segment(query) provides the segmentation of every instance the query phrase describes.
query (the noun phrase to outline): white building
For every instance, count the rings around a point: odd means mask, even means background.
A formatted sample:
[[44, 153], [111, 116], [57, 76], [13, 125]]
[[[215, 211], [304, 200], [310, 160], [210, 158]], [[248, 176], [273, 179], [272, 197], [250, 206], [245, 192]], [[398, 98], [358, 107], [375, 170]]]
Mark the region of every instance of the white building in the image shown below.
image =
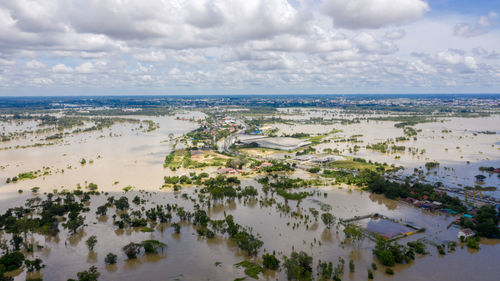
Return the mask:
[[458, 238], [464, 237], [466, 239], [470, 237], [476, 236], [475, 235], [475, 234], [471, 229], [465, 228], [467, 229], [461, 229], [458, 233]]

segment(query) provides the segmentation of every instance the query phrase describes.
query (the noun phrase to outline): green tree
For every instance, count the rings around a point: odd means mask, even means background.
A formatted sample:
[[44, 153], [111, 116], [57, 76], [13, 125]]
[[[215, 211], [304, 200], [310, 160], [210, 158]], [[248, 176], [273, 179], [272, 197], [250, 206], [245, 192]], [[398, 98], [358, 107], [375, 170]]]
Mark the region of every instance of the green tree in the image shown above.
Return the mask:
[[179, 223], [172, 223], [172, 225], [170, 225], [174, 228], [174, 232], [177, 234], [179, 234], [181, 229], [181, 227]]
[[129, 208], [129, 205], [128, 198], [124, 196], [122, 196], [122, 197], [114, 202], [116, 209], [121, 210], [123, 210]]
[[136, 243], [130, 242], [130, 243], [123, 247], [123, 250], [129, 259], [135, 259], [139, 253], [141, 249], [141, 245]]
[[359, 246], [360, 246], [364, 238], [364, 234], [363, 230], [355, 226], [351, 225], [347, 225], [344, 229], [344, 233], [346, 237], [347, 238], [348, 238], [352, 241], [354, 245]]
[[18, 251], [14, 251], [14, 252], [4, 254], [4, 255], [0, 257], [0, 267], [3, 267], [4, 271], [12, 271], [17, 269], [22, 266], [25, 258], [23, 254], [22, 253]]
[[107, 206], [108, 208], [107, 204], [103, 204], [105, 205], [98, 206], [97, 210], [96, 211], [96, 215], [103, 216], [105, 216], [107, 213]]
[[286, 270], [288, 280], [299, 280], [301, 281], [312, 280], [312, 257], [307, 255], [306, 253], [302, 251], [299, 253], [292, 251], [290, 258], [286, 257], [284, 262], [283, 266]]
[[[78, 272], [77, 275], [78, 281], [97, 281], [100, 276], [100, 274], [95, 266], [91, 266], [88, 270], [85, 270], [81, 272]], [[72, 279], [68, 279], [68, 281], [77, 281], [73, 279]]]
[[278, 269], [280, 265], [280, 261], [278, 260], [274, 254], [271, 254], [267, 253], [262, 256], [263, 262], [264, 267], [268, 269], [275, 270], [277, 270]]
[[28, 272], [38, 271], [45, 267], [46, 266], [42, 264], [42, 260], [38, 258], [34, 259], [36, 260], [30, 260], [26, 259], [24, 262]]
[[89, 251], [93, 251], [94, 248], [98, 241], [95, 235], [90, 236], [86, 241], [85, 240], [87, 246], [89, 250]]
[[353, 260], [351, 259], [349, 262], [349, 269], [351, 273], [355, 271], [355, 265]]
[[104, 260], [106, 264], [111, 265], [111, 264], [115, 264], [117, 261], [117, 255], [112, 253], [108, 253], [105, 258]]
[[245, 231], [240, 231], [242, 232], [237, 233], [233, 238], [239, 248], [246, 251], [248, 255], [252, 256], [257, 254], [259, 248], [263, 246], [263, 242], [257, 238], [252, 234]]
[[323, 213], [321, 216], [321, 218], [323, 222], [328, 229], [330, 229], [334, 222], [334, 218], [332, 214], [328, 213]]
[[[70, 218], [63, 226], [70, 230], [73, 234], [76, 233], [77, 229], [82, 226], [84, 225], [85, 217], [77, 215], [79, 214], [77, 213], [76, 212], [76, 217], [70, 217]], [[70, 214], [71, 216], [71, 213]]]

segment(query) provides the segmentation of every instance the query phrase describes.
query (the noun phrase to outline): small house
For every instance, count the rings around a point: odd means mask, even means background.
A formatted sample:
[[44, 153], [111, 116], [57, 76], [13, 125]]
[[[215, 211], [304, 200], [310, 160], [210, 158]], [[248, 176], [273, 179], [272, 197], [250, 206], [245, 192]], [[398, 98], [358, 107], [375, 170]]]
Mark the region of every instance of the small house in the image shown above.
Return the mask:
[[476, 236], [475, 235], [474, 231], [468, 228], [464, 228], [466, 229], [461, 229], [458, 233], [458, 238], [464, 237], [466, 239], [470, 237]]
[[221, 168], [217, 170], [217, 173], [220, 174], [235, 174], [236, 170], [232, 168]]

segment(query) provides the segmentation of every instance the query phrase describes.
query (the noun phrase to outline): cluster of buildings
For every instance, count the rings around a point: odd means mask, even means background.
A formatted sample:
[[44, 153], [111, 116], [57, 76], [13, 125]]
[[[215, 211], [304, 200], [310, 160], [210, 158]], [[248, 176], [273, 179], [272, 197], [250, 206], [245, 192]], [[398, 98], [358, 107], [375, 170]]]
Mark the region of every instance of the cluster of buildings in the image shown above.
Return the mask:
[[486, 95], [477, 96], [467, 95], [456, 95], [452, 96], [442, 95], [376, 95], [324, 95], [318, 96], [282, 95], [274, 96], [270, 95], [268, 96], [243, 96], [221, 97], [164, 97], [157, 102], [160, 104], [167, 104], [176, 107], [191, 108], [239, 106], [292, 107], [306, 107], [310, 106], [319, 107], [334, 107], [350, 105], [354, 106], [358, 105], [363, 106], [369, 105], [390, 106], [408, 106], [429, 105], [468, 106], [477, 106], [500, 107], [500, 101], [497, 97]]
[[[229, 167], [224, 167], [217, 170], [218, 175], [219, 174], [226, 174], [233, 175], [237, 173], [241, 173], [240, 174], [244, 172], [242, 169], [236, 169]], [[264, 167], [272, 167], [273, 165], [273, 163], [267, 162], [263, 162], [258, 166], [254, 167], [253, 171], [254, 170], [255, 171], [259, 170]]]
[[235, 119], [231, 117], [217, 117], [216, 124], [219, 127], [228, 129], [229, 132], [232, 133], [238, 130], [238, 125]]
[[229, 168], [231, 167], [224, 167], [226, 168], [221, 168], [217, 170], [217, 173], [220, 174], [229, 174], [233, 175], [231, 174], [241, 173], [244, 171], [240, 169]]
[[424, 200], [420, 200], [413, 198], [409, 197], [402, 199], [403, 201], [407, 202], [407, 203], [417, 207], [435, 211], [436, 210], [440, 210], [446, 213], [454, 213], [454, 211], [452, 210], [446, 209], [442, 209], [442, 203], [435, 201], [431, 201], [433, 202], [426, 200], [426, 196], [424, 196]]

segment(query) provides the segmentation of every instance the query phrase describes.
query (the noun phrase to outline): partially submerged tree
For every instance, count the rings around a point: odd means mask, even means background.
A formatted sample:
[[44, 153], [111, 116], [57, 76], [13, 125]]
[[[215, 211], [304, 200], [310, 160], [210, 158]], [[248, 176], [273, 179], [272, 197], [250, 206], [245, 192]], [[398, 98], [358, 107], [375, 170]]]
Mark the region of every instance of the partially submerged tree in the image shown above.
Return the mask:
[[89, 250], [89, 251], [93, 251], [94, 248], [98, 241], [97, 240], [97, 239], [95, 235], [90, 236], [86, 241], [85, 240], [87, 246]]

